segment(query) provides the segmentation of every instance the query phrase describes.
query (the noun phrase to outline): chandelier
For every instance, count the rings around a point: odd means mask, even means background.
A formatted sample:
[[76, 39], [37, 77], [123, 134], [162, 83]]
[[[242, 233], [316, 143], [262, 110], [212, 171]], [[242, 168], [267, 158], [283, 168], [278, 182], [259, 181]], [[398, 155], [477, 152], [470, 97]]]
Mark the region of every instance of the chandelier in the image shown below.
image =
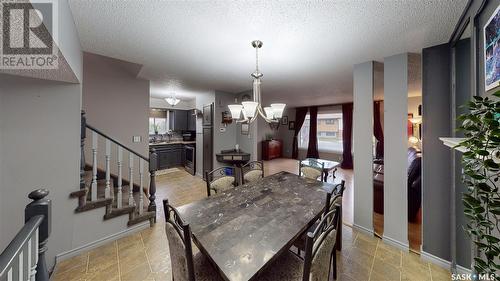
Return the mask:
[[[236, 104], [228, 105], [232, 118], [236, 120], [239, 123], [251, 123], [256, 120], [257, 116], [260, 115], [266, 122], [271, 123], [279, 122], [282, 117], [286, 104], [282, 103], [274, 103], [267, 107], [261, 107], [261, 79], [263, 75], [259, 70], [258, 59], [258, 50], [262, 47], [263, 43], [258, 40], [250, 42], [256, 51], [256, 70], [251, 75], [253, 78], [253, 101], [244, 101], [240, 104]], [[242, 119], [239, 118], [243, 115]]]
[[176, 98], [176, 94], [174, 93], [172, 96], [165, 98], [165, 101], [172, 106], [173, 106], [177, 105], [180, 101], [180, 99]]

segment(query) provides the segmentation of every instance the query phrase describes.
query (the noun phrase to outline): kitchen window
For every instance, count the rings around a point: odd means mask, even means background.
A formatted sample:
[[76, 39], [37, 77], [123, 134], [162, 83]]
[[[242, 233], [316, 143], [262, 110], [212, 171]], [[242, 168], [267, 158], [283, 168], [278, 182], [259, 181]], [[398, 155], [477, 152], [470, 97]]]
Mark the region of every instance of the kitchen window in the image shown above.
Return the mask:
[[[337, 107], [327, 107], [318, 109], [317, 127], [318, 151], [342, 153], [343, 149], [342, 136], [343, 124], [341, 108]], [[309, 140], [310, 116], [308, 113], [299, 134], [299, 147], [307, 150]]]
[[155, 133], [162, 134], [166, 134], [168, 130], [168, 119], [166, 118], [150, 117], [149, 120], [149, 135], [154, 135]]

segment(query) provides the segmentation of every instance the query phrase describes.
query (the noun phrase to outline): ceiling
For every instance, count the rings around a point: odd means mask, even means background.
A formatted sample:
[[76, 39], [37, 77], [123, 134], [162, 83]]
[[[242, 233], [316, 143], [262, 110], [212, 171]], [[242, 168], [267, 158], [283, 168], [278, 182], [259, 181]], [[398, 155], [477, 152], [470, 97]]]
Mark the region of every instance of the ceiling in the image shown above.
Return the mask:
[[267, 102], [280, 101], [292, 106], [320, 104], [339, 103], [352, 100], [352, 65], [370, 60], [382, 61], [384, 57], [404, 52], [421, 52], [421, 48], [447, 42], [467, 0], [359, 1], [175, 1], [108, 1], [70, 0], [70, 6], [74, 16], [82, 46], [87, 51], [144, 65], [138, 76], [152, 81], [152, 97], [164, 97], [175, 91], [178, 97], [190, 97], [194, 93], [210, 89], [237, 93], [251, 88], [251, 77], [255, 64], [255, 53], [249, 42], [257, 38], [264, 42], [260, 55], [260, 68], [263, 74], [263, 97]]

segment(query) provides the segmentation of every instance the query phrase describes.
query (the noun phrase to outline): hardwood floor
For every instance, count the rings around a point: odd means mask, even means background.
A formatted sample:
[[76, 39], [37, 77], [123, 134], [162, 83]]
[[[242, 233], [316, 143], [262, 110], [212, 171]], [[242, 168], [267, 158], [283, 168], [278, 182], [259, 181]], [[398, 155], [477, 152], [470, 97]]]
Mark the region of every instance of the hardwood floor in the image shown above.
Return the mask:
[[[172, 280], [172, 273], [168, 243], [164, 229], [165, 221], [162, 204], [163, 199], [168, 198], [172, 205], [178, 206], [206, 197], [205, 182], [199, 177], [193, 176], [181, 169], [172, 169], [161, 176], [157, 176], [157, 197], [158, 215], [157, 223], [152, 227], [112, 242], [58, 263], [50, 280], [55, 281], [71, 281], [76, 280], [87, 281], [94, 280], [101, 281], [110, 280], [115, 281]], [[355, 280], [359, 281], [374, 280], [450, 280], [450, 271], [424, 261], [416, 254], [403, 252], [391, 246], [384, 243], [378, 238], [360, 233], [343, 223], [342, 251], [337, 253], [338, 280]], [[276, 159], [266, 163], [266, 175], [283, 170], [294, 172], [293, 161]], [[351, 200], [345, 195], [345, 204]], [[350, 191], [352, 195], [352, 188], [347, 188], [345, 192]], [[345, 171], [346, 181], [349, 173]], [[352, 174], [349, 182], [352, 186]], [[197, 251], [197, 247], [193, 247], [193, 251]]]

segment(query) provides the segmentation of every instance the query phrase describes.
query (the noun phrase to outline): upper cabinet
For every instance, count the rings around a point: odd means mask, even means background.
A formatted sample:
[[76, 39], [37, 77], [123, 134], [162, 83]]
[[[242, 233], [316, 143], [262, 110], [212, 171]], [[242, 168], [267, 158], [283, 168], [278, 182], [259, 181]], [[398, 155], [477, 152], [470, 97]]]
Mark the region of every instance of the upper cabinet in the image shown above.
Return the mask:
[[193, 116], [193, 110], [167, 109], [152, 109], [150, 113], [150, 134], [154, 134], [155, 128], [159, 129], [158, 132], [160, 134], [165, 134], [167, 130], [178, 131], [178, 132], [183, 131], [189, 130], [194, 131], [196, 130], [196, 116]]
[[188, 114], [189, 110], [170, 110], [169, 113], [169, 128], [174, 131], [181, 131], [188, 130]]
[[187, 130], [192, 131], [196, 131], [196, 115], [194, 115], [192, 110], [188, 110], [187, 112], [188, 120], [188, 126]]

